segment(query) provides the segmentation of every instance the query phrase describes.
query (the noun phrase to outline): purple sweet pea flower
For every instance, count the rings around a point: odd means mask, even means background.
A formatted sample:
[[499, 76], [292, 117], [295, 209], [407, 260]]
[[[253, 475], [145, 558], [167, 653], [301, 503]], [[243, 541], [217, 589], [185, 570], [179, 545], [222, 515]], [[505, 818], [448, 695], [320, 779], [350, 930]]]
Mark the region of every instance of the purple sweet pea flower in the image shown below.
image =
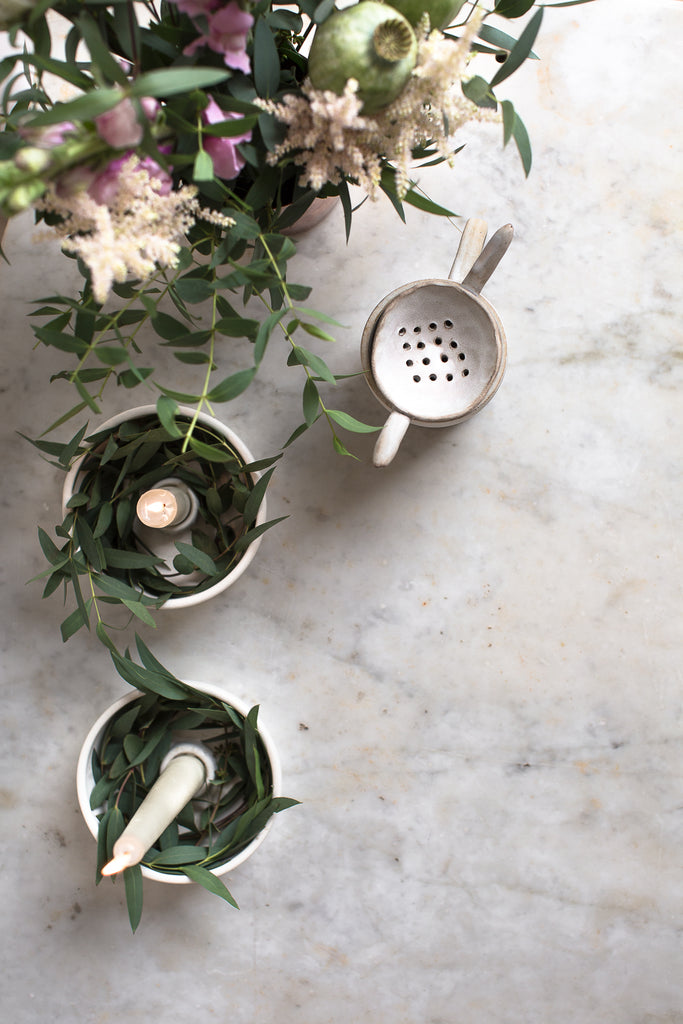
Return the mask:
[[55, 182], [56, 192], [60, 197], [65, 198], [86, 190], [91, 186], [96, 176], [95, 172], [90, 168], [86, 166], [76, 166], [64, 172], [57, 177]]
[[160, 108], [160, 103], [155, 97], [141, 97], [139, 101], [142, 110], [150, 123], [155, 121]]
[[247, 73], [252, 69], [246, 51], [247, 35], [253, 24], [253, 16], [240, 8], [236, 0], [231, 0], [228, 4], [213, 13], [207, 14], [208, 28], [208, 35], [201, 36], [183, 51], [190, 56], [200, 47], [205, 45], [223, 56], [226, 66]]
[[[111, 205], [115, 200], [120, 184], [119, 178], [121, 169], [134, 153], [128, 152], [110, 162], [94, 179], [88, 187], [88, 194], [98, 203], [102, 205]], [[172, 180], [169, 174], [151, 157], [145, 155], [135, 166], [134, 170], [145, 170], [149, 174], [154, 191], [161, 195], [168, 195], [172, 189]]]
[[[241, 135], [228, 137], [208, 136], [203, 137], [203, 149], [212, 157], [214, 172], [217, 176], [226, 180], [231, 180], [237, 176], [246, 163], [236, 148], [238, 143], [250, 141], [251, 137], [251, 130]], [[233, 119], [238, 119], [243, 115], [230, 111], [223, 111], [213, 98], [209, 96], [209, 103], [202, 113], [203, 122], [210, 125]]]
[[[125, 97], [115, 107], [94, 118], [98, 135], [113, 148], [118, 149], [128, 148], [136, 146], [141, 142], [144, 134], [143, 126], [138, 120], [137, 108], [130, 98]], [[150, 97], [143, 97], [139, 102], [146, 117], [151, 121], [155, 120], [159, 107], [158, 101]]]
[[32, 129], [28, 128], [24, 129], [19, 128], [19, 133], [23, 139], [35, 146], [42, 149], [52, 149], [64, 143], [68, 135], [76, 132], [76, 127], [74, 123], [65, 121], [44, 128]]
[[253, 16], [239, 7], [235, 0], [231, 0], [226, 6], [209, 16], [209, 46], [217, 52], [223, 54], [225, 64], [229, 67], [249, 73], [250, 69], [250, 63], [246, 52], [246, 45], [247, 35], [253, 24]]
[[205, 16], [216, 9], [219, 6], [220, 0], [172, 0], [180, 11], [191, 17]]

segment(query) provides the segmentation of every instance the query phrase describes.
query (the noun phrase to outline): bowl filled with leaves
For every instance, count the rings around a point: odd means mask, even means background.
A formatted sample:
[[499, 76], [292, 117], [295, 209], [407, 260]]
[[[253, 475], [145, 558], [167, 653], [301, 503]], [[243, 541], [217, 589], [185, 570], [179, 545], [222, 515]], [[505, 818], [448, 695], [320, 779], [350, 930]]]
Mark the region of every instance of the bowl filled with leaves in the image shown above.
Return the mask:
[[55, 528], [58, 544], [41, 528], [38, 537], [50, 566], [39, 576], [46, 579], [44, 597], [61, 587], [73, 592], [76, 606], [61, 626], [64, 641], [94, 618], [99, 638], [110, 647], [103, 611], [108, 604], [121, 605], [149, 626], [155, 624], [150, 608], [184, 608], [218, 595], [237, 581], [253, 560], [264, 531], [275, 522], [266, 522], [265, 494], [276, 460], [255, 461], [243, 441], [217, 418], [190, 408], [156, 404], [121, 412], [88, 435], [86, 426], [64, 444], [42, 440], [32, 442], [66, 472], [63, 490], [63, 521]]
[[141, 665], [126, 654], [111, 653], [119, 674], [136, 688], [115, 702], [96, 719], [83, 744], [77, 766], [77, 796], [86, 825], [97, 842], [97, 881], [122, 874], [131, 924], [135, 930], [142, 914], [142, 877], [166, 883], [197, 883], [237, 908], [237, 903], [220, 877], [240, 865], [258, 849], [271, 828], [274, 814], [299, 802], [283, 796], [280, 760], [271, 735], [260, 719], [259, 708], [212, 684], [181, 681], [164, 668], [138, 636], [137, 645]]

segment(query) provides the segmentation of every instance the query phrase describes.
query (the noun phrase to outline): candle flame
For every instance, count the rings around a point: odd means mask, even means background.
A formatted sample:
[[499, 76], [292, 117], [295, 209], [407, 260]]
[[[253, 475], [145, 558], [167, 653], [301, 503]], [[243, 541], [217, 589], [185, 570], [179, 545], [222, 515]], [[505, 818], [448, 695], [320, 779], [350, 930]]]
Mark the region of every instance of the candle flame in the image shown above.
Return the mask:
[[127, 851], [112, 857], [114, 858], [102, 867], [101, 872], [102, 876], [109, 876], [120, 872], [136, 863], [132, 852]]

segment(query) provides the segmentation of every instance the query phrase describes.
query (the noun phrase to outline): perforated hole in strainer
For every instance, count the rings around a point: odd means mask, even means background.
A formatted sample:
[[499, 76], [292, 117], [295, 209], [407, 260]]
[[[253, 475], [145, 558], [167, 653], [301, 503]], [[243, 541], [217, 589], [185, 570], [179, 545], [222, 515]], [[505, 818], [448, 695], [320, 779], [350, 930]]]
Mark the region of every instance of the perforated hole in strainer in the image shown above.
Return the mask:
[[456, 357], [460, 364], [467, 360], [467, 355], [459, 346], [457, 341], [453, 335], [454, 325], [452, 320], [446, 319], [439, 323], [432, 321], [425, 328], [429, 333], [424, 341], [422, 324], [402, 325], [396, 331], [397, 336], [402, 338], [411, 333], [421, 338], [416, 343], [404, 342], [402, 347], [406, 354], [405, 366], [412, 369], [415, 365], [415, 357], [419, 355], [419, 361], [424, 369], [419, 373], [412, 372], [412, 380], [418, 384], [443, 380], [451, 384], [455, 379], [456, 373], [463, 377], [469, 376], [469, 368], [455, 363]]

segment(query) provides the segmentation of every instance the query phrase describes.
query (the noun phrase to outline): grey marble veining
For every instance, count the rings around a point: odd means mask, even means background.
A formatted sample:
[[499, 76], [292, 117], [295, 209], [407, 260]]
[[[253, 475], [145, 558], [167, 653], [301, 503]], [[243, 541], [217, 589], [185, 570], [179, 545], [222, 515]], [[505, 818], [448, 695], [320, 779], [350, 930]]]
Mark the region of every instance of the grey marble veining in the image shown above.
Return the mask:
[[[467, 128], [455, 168], [426, 171], [421, 182], [431, 197], [461, 214], [515, 225], [515, 242], [483, 292], [501, 314], [508, 338], [508, 367], [499, 393], [481, 414], [456, 429], [410, 429], [393, 464], [383, 471], [371, 467], [372, 437], [349, 438], [361, 461], [337, 458], [321, 424], [288, 451], [270, 486], [270, 514], [290, 517], [267, 535], [251, 569], [230, 592], [199, 608], [161, 616], [149, 645], [178, 675], [220, 683], [259, 703], [282, 755], [285, 791], [303, 803], [279, 817], [265, 844], [229, 878], [240, 912], [193, 888], [146, 884], [142, 924], [131, 937], [121, 885], [94, 885], [95, 850], [76, 805], [74, 774], [79, 747], [93, 719], [125, 688], [93, 637], [59, 641], [62, 607], [23, 582], [42, 568], [35, 523], [49, 528], [59, 517], [60, 477], [15, 434], [40, 430], [64, 408], [65, 384], [45, 384], [61, 360], [32, 346], [27, 300], [70, 285], [72, 268], [20, 218], [7, 229], [10, 264], [0, 267], [3, 317], [2, 671], [5, 706], [1, 791], [4, 960], [0, 983], [6, 1018], [19, 1024], [203, 1019], [258, 1024], [675, 1024], [683, 1023], [683, 673], [681, 667], [681, 384], [683, 379], [680, 41], [683, 7], [677, 0], [598, 0], [592, 5], [548, 11], [536, 49], [543, 58], [506, 84], [533, 137], [535, 167], [525, 181], [512, 145], [502, 152], [498, 125]], [[360, 334], [369, 312], [386, 293], [410, 280], [448, 274], [461, 226], [409, 210], [405, 227], [386, 204], [364, 204], [345, 247], [338, 213], [301, 241], [292, 279], [317, 282], [310, 302], [345, 324], [329, 360], [337, 373], [358, 371]], [[274, 451], [300, 422], [300, 379], [274, 343], [252, 389], [218, 411], [260, 456]], [[385, 416], [361, 377], [347, 381], [329, 403], [378, 424]], [[249, 358], [238, 342], [219, 356], [227, 372]], [[131, 396], [111, 394], [107, 412], [123, 409]]]

